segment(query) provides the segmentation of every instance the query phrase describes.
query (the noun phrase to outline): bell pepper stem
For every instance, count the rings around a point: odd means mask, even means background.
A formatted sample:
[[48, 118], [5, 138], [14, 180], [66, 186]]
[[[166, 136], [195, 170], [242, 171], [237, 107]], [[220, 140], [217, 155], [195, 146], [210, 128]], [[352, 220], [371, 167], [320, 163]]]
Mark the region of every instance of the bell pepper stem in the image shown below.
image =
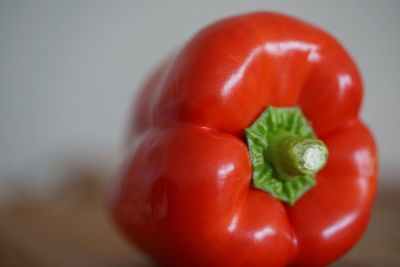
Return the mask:
[[267, 150], [266, 159], [270, 162], [281, 179], [288, 180], [294, 179], [300, 176], [308, 175], [312, 175], [322, 169], [326, 163], [328, 154], [328, 150], [322, 141], [314, 138], [307, 138], [296, 136], [282, 130], [270, 138], [270, 144]]
[[251, 126], [245, 129], [245, 133], [251, 159], [253, 170], [253, 184], [255, 188], [262, 190], [271, 194], [275, 197], [292, 205], [312, 187], [316, 185], [316, 173], [323, 168], [327, 160], [328, 155], [328, 151], [323, 142], [317, 139], [315, 133], [302, 112], [300, 107], [278, 107], [268, 106], [252, 124]]

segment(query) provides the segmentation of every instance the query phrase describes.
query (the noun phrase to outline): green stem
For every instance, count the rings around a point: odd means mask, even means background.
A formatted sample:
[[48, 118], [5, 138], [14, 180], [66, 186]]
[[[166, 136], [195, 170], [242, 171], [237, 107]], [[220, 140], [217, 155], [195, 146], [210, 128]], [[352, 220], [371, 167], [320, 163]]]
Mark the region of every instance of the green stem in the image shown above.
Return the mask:
[[312, 187], [316, 185], [316, 173], [325, 165], [328, 155], [328, 151], [322, 141], [318, 140], [311, 126], [301, 111], [299, 107], [286, 108], [269, 106], [265, 110], [253, 123], [250, 127], [245, 129], [245, 133], [253, 168], [253, 183], [254, 187], [269, 193], [279, 199], [292, 205]]
[[296, 136], [285, 131], [280, 131], [270, 138], [268, 150], [267, 151], [266, 159], [270, 162], [281, 179], [286, 180], [294, 179], [300, 176], [308, 175], [312, 175], [322, 169], [326, 162], [328, 153], [326, 147], [320, 140], [312, 138], [307, 138]]

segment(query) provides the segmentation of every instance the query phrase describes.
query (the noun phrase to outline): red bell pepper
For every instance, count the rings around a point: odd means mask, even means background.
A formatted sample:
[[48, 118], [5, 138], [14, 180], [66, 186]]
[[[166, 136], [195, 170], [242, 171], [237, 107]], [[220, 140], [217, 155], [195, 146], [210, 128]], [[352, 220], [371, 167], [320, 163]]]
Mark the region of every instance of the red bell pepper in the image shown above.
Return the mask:
[[122, 232], [149, 255], [165, 266], [323, 266], [337, 259], [355, 245], [366, 228], [375, 196], [377, 165], [375, 144], [371, 134], [358, 117], [362, 96], [362, 84], [357, 68], [342, 46], [330, 35], [311, 25], [284, 15], [273, 13], [252, 13], [222, 20], [204, 29], [194, 36], [175, 57], [162, 65], [145, 86], [136, 105], [129, 142], [129, 155], [112, 190], [112, 214]]

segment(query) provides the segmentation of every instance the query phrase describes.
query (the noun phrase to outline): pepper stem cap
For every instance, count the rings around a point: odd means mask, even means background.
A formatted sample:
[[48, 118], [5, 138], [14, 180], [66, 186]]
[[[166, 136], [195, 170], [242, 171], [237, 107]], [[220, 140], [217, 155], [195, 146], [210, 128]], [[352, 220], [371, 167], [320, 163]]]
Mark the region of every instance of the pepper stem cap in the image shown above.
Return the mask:
[[252, 174], [254, 187], [269, 193], [275, 197], [292, 205], [304, 194], [311, 188], [316, 185], [315, 174], [324, 167], [328, 159], [328, 149], [321, 140], [317, 139], [313, 130], [299, 107], [290, 108], [269, 106], [265, 110], [254, 122], [250, 127], [245, 129], [245, 133], [251, 159], [253, 170]]

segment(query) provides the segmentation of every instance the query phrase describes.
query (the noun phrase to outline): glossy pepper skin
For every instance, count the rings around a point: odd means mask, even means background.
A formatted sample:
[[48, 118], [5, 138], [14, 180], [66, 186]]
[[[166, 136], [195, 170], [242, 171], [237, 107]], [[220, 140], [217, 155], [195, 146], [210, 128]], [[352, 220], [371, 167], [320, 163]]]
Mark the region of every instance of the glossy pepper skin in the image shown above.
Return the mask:
[[[123, 233], [138, 246], [164, 266], [264, 266], [324, 266], [336, 260], [356, 244], [366, 228], [375, 196], [377, 165], [375, 144], [371, 134], [358, 117], [362, 96], [362, 83], [355, 64], [340, 44], [328, 34], [315, 27], [296, 19], [281, 14], [260, 12], [233, 17], [217, 22], [196, 34], [176, 56], [164, 63], [145, 85], [136, 105], [128, 145], [129, 154], [114, 184], [111, 203], [113, 217]], [[252, 186], [252, 165], [243, 132], [269, 105], [287, 107], [300, 106], [317, 135], [330, 150], [326, 167], [317, 174], [317, 184], [291, 206]]]

